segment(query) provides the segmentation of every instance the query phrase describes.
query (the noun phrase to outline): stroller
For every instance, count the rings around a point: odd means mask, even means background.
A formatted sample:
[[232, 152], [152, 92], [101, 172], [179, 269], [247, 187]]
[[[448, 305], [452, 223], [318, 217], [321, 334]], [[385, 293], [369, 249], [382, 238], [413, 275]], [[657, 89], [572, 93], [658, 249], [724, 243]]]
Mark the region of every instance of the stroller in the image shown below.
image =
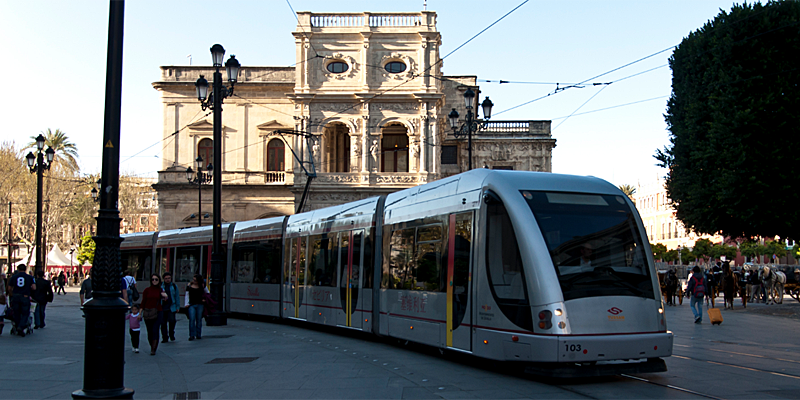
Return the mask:
[[[14, 311], [8, 303], [6, 306], [4, 318], [11, 321], [11, 325], [12, 325], [10, 333], [12, 335], [16, 334], [20, 334], [17, 328], [15, 321], [14, 315]], [[33, 314], [35, 303], [32, 303], [30, 310], [27, 317], [28, 318], [28, 322], [26, 327], [23, 331], [25, 335], [33, 334], [33, 323], [34, 321]]]

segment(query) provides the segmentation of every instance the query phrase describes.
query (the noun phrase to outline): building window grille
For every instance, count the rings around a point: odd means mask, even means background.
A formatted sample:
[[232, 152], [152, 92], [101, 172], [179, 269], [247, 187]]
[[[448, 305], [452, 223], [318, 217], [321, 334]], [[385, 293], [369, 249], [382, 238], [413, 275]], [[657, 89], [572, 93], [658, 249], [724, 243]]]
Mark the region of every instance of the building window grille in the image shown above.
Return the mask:
[[445, 164], [450, 165], [457, 164], [458, 160], [457, 159], [457, 146], [452, 145], [448, 146], [441, 146], [442, 151], [441, 156], [441, 164]]

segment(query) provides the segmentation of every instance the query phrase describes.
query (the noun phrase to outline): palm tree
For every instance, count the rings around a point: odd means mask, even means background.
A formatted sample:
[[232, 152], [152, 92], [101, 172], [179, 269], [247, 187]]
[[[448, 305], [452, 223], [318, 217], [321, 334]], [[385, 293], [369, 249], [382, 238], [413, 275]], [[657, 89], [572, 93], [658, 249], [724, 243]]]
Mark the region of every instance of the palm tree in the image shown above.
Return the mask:
[[[45, 138], [45, 146], [52, 147], [55, 152], [54, 161], [63, 168], [67, 170], [66, 172], [78, 173], [81, 170], [76, 159], [79, 157], [77, 147], [74, 143], [70, 142], [65, 132], [57, 128], [54, 133], [49, 128], [42, 133]], [[27, 145], [28, 148], [36, 148], [36, 137], [32, 136], [32, 142]]]
[[619, 189], [627, 196], [633, 201], [633, 195], [634, 195], [636, 191], [636, 187], [632, 185], [628, 184], [623, 184], [618, 186]]

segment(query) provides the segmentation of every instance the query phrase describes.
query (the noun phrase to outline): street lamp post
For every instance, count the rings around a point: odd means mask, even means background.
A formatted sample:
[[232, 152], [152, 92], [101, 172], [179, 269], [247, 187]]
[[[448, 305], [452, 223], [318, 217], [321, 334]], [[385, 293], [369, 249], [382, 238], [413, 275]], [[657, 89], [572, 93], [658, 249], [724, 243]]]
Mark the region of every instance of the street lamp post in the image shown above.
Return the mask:
[[485, 130], [491, 115], [491, 111], [493, 104], [487, 96], [481, 104], [483, 109], [484, 117], [483, 121], [477, 120], [477, 110], [473, 116], [473, 100], [476, 93], [470, 88], [463, 94], [467, 112], [464, 123], [459, 128], [458, 123], [459, 114], [454, 107], [448, 115], [453, 133], [456, 138], [468, 136], [468, 170], [472, 170], [472, 135], [481, 130]]
[[198, 187], [198, 227], [202, 227], [202, 186], [205, 184], [211, 183], [212, 179], [213, 165], [209, 163], [207, 166], [208, 173], [202, 173], [204, 159], [199, 155], [195, 160], [197, 171], [193, 171], [191, 167], [188, 167], [186, 171], [186, 177], [190, 184], [196, 184]]
[[[36, 249], [36, 255], [35, 272], [43, 271], [44, 266], [43, 263], [42, 238], [42, 223], [43, 185], [43, 170], [49, 170], [53, 160], [55, 152], [49, 145], [43, 156], [42, 150], [45, 144], [45, 139], [43, 135], [39, 134], [36, 139], [37, 155], [35, 155], [30, 151], [26, 157], [26, 161], [31, 173], [37, 173], [37, 219], [35, 243]], [[44, 161], [44, 156], [46, 156], [47, 162]]]
[[114, 0], [110, 2], [109, 16], [104, 121], [102, 144], [102, 166], [96, 234], [93, 238], [96, 245], [91, 272], [92, 298], [83, 305], [85, 319], [83, 377], [83, 388], [72, 393], [73, 399], [120, 398], [133, 398], [134, 390], [124, 387], [125, 345], [125, 316], [129, 306], [121, 297], [122, 271], [120, 245], [123, 239], [119, 237], [120, 223], [118, 206], [119, 192], [120, 132], [124, 9], [124, 0]]
[[[211, 264], [210, 289], [212, 297], [221, 308], [223, 304], [222, 296], [224, 273], [224, 257], [221, 246], [221, 173], [222, 167], [221, 137], [222, 115], [222, 103], [225, 98], [232, 96], [240, 67], [239, 63], [232, 54], [225, 64], [228, 80], [230, 84], [230, 88], [222, 86], [222, 77], [220, 70], [225, 53], [224, 47], [216, 43], [211, 48], [212, 59], [215, 70], [213, 77], [213, 90], [208, 101], [208, 81], [201, 75], [196, 82], [197, 95], [203, 110], [210, 108], [213, 112], [213, 146], [214, 161], [218, 165], [213, 171], [213, 242]], [[218, 311], [209, 315], [206, 320], [209, 326], [226, 325], [227, 321], [223, 313]]]

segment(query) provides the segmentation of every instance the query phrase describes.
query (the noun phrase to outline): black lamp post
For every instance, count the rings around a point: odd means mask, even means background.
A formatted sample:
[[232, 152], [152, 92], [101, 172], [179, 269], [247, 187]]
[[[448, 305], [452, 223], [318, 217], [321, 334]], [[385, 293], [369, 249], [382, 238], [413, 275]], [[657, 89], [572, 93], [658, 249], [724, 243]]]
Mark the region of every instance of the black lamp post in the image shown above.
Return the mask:
[[92, 188], [91, 193], [91, 197], [95, 202], [99, 201], [98, 195], [98, 191], [100, 190], [102, 182], [101, 179], [98, 179], [96, 183], [96, 188]]
[[111, 0], [109, 14], [106, 82], [101, 183], [99, 193], [99, 210], [97, 218], [97, 234], [93, 237], [96, 247], [91, 272], [92, 298], [83, 305], [85, 317], [85, 328], [83, 388], [72, 393], [72, 398], [133, 398], [134, 390], [124, 387], [125, 343], [125, 315], [129, 305], [121, 297], [122, 269], [120, 247], [122, 240], [119, 235], [121, 217], [118, 211], [121, 102], [124, 6], [124, 0]]
[[[45, 144], [45, 137], [40, 133], [36, 139], [37, 155], [35, 155], [30, 151], [26, 157], [26, 161], [31, 173], [37, 173], [37, 219], [35, 243], [36, 249], [36, 255], [35, 272], [43, 271], [44, 266], [43, 261], [42, 241], [43, 187], [43, 170], [49, 170], [53, 160], [55, 152], [52, 147], [48, 147], [44, 154], [42, 150]], [[46, 156], [47, 162], [44, 161], [44, 156]]]
[[208, 173], [202, 173], [203, 165], [203, 160], [201, 156], [198, 156], [195, 161], [197, 172], [193, 171], [191, 167], [188, 167], [186, 171], [186, 177], [190, 184], [196, 184], [198, 187], [198, 226], [202, 227], [202, 186], [205, 184], [211, 183], [212, 179], [213, 165], [209, 163], [207, 169]]
[[485, 130], [491, 115], [491, 111], [493, 104], [487, 96], [481, 104], [484, 115], [484, 121], [477, 120], [477, 111], [473, 116], [473, 101], [475, 94], [470, 87], [464, 94], [465, 105], [467, 110], [465, 121], [459, 128], [458, 123], [459, 114], [454, 107], [448, 115], [453, 134], [457, 138], [468, 136], [468, 170], [472, 170], [472, 134], [481, 130]]
[[[230, 84], [230, 88], [222, 86], [222, 77], [220, 70], [225, 53], [224, 47], [216, 43], [211, 49], [213, 65], [215, 69], [213, 76], [213, 90], [208, 99], [208, 81], [201, 75], [196, 82], [197, 95], [203, 110], [210, 108], [213, 112], [213, 149], [214, 159], [218, 166], [213, 171], [213, 242], [211, 264], [210, 289], [212, 298], [216, 301], [220, 308], [223, 304], [222, 297], [225, 258], [221, 246], [221, 167], [222, 163], [221, 140], [222, 112], [222, 103], [225, 98], [233, 95], [234, 89], [238, 76], [240, 65], [233, 54], [225, 64], [228, 80]], [[208, 326], [215, 326], [226, 325], [227, 321], [224, 314], [218, 311], [209, 315], [206, 320]]]

